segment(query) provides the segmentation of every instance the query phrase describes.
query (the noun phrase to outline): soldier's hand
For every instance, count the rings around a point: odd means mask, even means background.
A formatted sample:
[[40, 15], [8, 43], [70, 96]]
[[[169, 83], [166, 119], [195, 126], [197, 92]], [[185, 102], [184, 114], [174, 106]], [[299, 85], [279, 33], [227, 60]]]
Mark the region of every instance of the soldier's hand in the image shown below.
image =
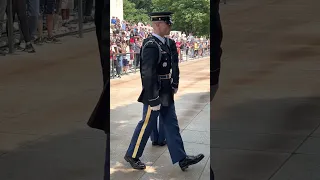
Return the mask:
[[161, 106], [160, 103], [159, 105], [151, 107], [151, 110], [154, 111], [159, 111]]
[[176, 94], [178, 90], [178, 88], [173, 88], [174, 95], [175, 94]]

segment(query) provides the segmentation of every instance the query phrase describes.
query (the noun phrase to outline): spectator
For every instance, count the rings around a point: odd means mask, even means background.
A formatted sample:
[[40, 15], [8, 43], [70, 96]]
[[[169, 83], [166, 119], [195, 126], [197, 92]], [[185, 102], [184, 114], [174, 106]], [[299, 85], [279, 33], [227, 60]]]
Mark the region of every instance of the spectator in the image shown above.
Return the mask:
[[178, 52], [178, 56], [180, 63], [182, 61], [181, 52], [181, 43], [179, 38], [176, 42], [177, 52]]
[[5, 23], [5, 16], [7, 5], [7, 0], [0, 0], [0, 37], [1, 37], [4, 30], [3, 27]]
[[119, 54], [121, 51], [120, 47], [119, 46], [119, 41], [115, 39], [112, 39], [112, 43], [111, 47], [110, 47], [113, 52], [113, 67], [111, 67], [116, 69], [116, 73], [117, 77], [119, 77], [120, 79], [121, 71], [121, 67], [119, 58]]
[[93, 20], [92, 12], [93, 6], [93, 0], [84, 0], [82, 1], [83, 3], [83, 9], [84, 23], [88, 23], [86, 22], [91, 21]]
[[199, 43], [199, 53], [198, 51], [199, 56], [201, 56], [202, 58], [203, 50], [203, 43], [201, 40]]
[[196, 40], [194, 43], [194, 56], [197, 57], [198, 55], [199, 48], [199, 44]]
[[[5, 14], [7, 5], [7, 1], [5, 0], [0, 0], [0, 39], [4, 30], [3, 27], [5, 23]], [[0, 49], [0, 55], [3, 56], [5, 55], [5, 52], [4, 51]]]
[[186, 51], [186, 57], [188, 57], [189, 53], [188, 55], [190, 47], [190, 42], [188, 41], [187, 40], [185, 45]]
[[134, 51], [132, 47], [132, 44], [129, 43], [130, 55], [130, 63], [129, 64], [132, 68], [132, 66], [134, 63], [135, 56]]
[[60, 9], [61, 8], [62, 24], [63, 26], [67, 26], [69, 24], [70, 18], [70, 9], [73, 9], [74, 7], [74, 0], [61, 0], [61, 5]]
[[140, 57], [140, 53], [141, 45], [138, 39], [138, 42], [135, 42], [134, 46], [135, 58], [136, 56], [135, 61], [135, 66], [138, 67], [140, 66], [140, 59], [139, 61]]
[[26, 1], [27, 5], [27, 12], [28, 18], [29, 28], [31, 39], [33, 42], [37, 37], [37, 30], [38, 22], [40, 7], [40, 0], [28, 0]]
[[[37, 43], [41, 43], [44, 41], [50, 43], [52, 42], [55, 43], [60, 41], [53, 36], [53, 31], [54, 25], [53, 16], [55, 12], [56, 2], [55, 0], [40, 0], [40, 16], [38, 29], [39, 33], [39, 38], [34, 42]], [[48, 36], [45, 40], [43, 37], [43, 21], [44, 15], [46, 18], [46, 26], [48, 32]]]
[[[83, 16], [83, 22], [86, 23], [90, 21], [93, 21], [94, 19], [92, 15], [93, 5], [94, 1], [92, 0], [82, 0]], [[78, 11], [79, 7], [78, 0], [72, 0], [73, 2], [74, 10], [77, 11]]]
[[122, 44], [123, 61], [123, 72], [126, 74], [128, 70], [128, 65], [130, 58], [130, 54], [129, 54], [130, 52], [129, 47], [127, 41], [123, 41]]
[[121, 24], [121, 28], [124, 32], [126, 29], [126, 22], [123, 20]]
[[[35, 50], [31, 43], [31, 38], [29, 29], [28, 20], [26, 12], [26, 0], [12, 0], [12, 2], [13, 22], [15, 19], [15, 15], [17, 14], [19, 21], [21, 31], [23, 36], [26, 43], [25, 47], [23, 50], [30, 53], [34, 53], [35, 51]], [[8, 34], [8, 24], [7, 26], [7, 36]], [[15, 45], [18, 47], [20, 43], [19, 43]]]

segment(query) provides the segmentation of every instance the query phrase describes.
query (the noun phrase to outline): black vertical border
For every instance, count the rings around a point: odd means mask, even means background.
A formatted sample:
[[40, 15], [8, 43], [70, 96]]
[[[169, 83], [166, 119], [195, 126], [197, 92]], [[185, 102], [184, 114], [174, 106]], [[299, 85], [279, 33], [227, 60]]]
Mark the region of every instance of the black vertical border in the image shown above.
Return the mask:
[[110, 180], [110, 61], [110, 50], [109, 52], [110, 46], [110, 0], [95, 0], [95, 18], [96, 32], [98, 44], [100, 55], [100, 59], [102, 71], [103, 81], [103, 90], [98, 103], [93, 112], [89, 121], [96, 121], [96, 124], [91, 124], [91, 127], [99, 129], [104, 130], [106, 137], [106, 145], [104, 175], [104, 180]]
[[[212, 103], [217, 90], [218, 90], [221, 61], [222, 50], [221, 45], [223, 34], [220, 16], [219, 10], [220, 0], [211, 0], [210, 2], [210, 114], [215, 110], [211, 109], [214, 107], [211, 104]], [[213, 172], [211, 165], [210, 167], [210, 180], [214, 180], [214, 170]], [[210, 117], [210, 129], [212, 129], [213, 123], [214, 122], [211, 116]], [[210, 147], [210, 158], [211, 158], [213, 158], [212, 153]], [[210, 137], [212, 137], [211, 130], [210, 132]], [[211, 162], [213, 161], [210, 159], [210, 163]]]

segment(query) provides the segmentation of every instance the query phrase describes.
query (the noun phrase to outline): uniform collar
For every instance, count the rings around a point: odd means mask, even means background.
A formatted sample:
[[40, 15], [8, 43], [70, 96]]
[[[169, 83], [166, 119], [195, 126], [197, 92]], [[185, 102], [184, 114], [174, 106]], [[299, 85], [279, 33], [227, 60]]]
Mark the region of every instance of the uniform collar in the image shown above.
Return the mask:
[[162, 37], [154, 33], [152, 33], [152, 35], [159, 39], [164, 45], [165, 43], [165, 38]]

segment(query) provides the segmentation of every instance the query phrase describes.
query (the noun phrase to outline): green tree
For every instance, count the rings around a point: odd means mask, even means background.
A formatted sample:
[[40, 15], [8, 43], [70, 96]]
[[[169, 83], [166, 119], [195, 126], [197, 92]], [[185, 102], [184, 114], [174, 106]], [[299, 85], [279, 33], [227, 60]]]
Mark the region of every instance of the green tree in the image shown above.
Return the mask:
[[144, 9], [136, 9], [136, 4], [132, 2], [129, 1], [131, 0], [125, 0], [123, 1], [123, 5], [124, 19], [127, 21], [137, 23], [139, 22], [148, 23], [150, 22], [150, 19], [148, 15], [146, 10]]
[[188, 33], [192, 32], [195, 35], [201, 36], [204, 35], [208, 36], [210, 33], [210, 0], [152, 0], [153, 11], [171, 11], [174, 13], [173, 18], [174, 23], [173, 30], [177, 30], [182, 31]]
[[152, 0], [128, 0], [131, 2], [135, 4], [135, 8], [138, 9], [142, 9], [146, 11], [148, 13], [150, 13], [152, 10]]

